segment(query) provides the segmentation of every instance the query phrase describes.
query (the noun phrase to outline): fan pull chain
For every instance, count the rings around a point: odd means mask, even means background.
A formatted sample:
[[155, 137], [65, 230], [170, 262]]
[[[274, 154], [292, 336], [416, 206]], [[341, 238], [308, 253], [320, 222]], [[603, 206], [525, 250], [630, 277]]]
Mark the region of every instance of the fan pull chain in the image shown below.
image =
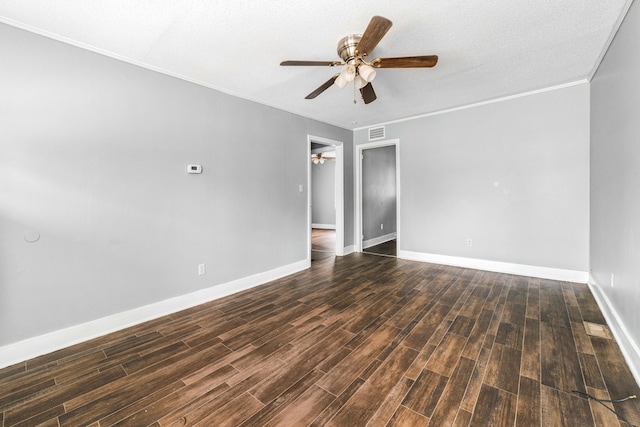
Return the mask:
[[356, 86], [355, 81], [354, 79], [353, 90], [354, 88], [353, 98], [354, 98], [353, 100], [353, 104], [357, 104], [356, 97]]

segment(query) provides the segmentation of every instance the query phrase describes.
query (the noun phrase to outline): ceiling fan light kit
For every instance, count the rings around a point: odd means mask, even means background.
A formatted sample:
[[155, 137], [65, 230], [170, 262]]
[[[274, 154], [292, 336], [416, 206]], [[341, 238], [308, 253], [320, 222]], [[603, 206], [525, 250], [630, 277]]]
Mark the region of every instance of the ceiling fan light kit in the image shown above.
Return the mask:
[[349, 35], [341, 39], [338, 43], [337, 52], [342, 61], [301, 61], [291, 60], [282, 62], [280, 66], [342, 66], [342, 70], [304, 98], [313, 99], [334, 84], [340, 88], [344, 88], [349, 82], [354, 82], [354, 89], [360, 90], [362, 98], [365, 104], [373, 102], [377, 97], [371, 84], [376, 76], [376, 68], [417, 68], [432, 67], [437, 64], [438, 59], [436, 55], [389, 58], [375, 58], [369, 62], [365, 60], [392, 26], [392, 22], [386, 18], [378, 16], [373, 16], [363, 35], [355, 34]]
[[367, 82], [372, 82], [376, 75], [376, 70], [371, 66], [363, 62], [358, 68], [358, 72], [361, 77]]
[[314, 165], [315, 164], [324, 164], [325, 160], [335, 160], [335, 152], [332, 152], [324, 154], [321, 152], [314, 154], [311, 155], [311, 159]]

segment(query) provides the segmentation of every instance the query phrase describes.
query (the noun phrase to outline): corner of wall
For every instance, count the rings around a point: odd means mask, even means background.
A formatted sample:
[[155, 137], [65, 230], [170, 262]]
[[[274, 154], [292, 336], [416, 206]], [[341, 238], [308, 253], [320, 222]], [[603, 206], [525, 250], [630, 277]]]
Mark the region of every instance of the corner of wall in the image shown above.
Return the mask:
[[614, 336], [633, 375], [636, 383], [640, 384], [640, 348], [628, 331], [617, 312], [600, 285], [591, 274], [588, 284], [597, 303], [606, 320], [609, 327]]

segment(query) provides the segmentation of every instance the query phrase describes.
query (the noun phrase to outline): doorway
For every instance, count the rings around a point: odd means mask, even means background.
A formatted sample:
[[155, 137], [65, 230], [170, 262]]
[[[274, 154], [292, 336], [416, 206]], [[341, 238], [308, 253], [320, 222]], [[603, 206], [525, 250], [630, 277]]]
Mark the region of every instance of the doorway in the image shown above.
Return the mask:
[[[308, 166], [308, 227], [309, 233], [308, 244], [310, 261], [344, 255], [344, 159], [342, 142], [320, 137], [308, 135], [308, 154], [307, 158]], [[313, 182], [314, 174], [320, 179], [324, 179], [323, 183]], [[326, 187], [329, 182], [330, 188]]]
[[396, 257], [399, 246], [400, 232], [400, 185], [399, 162], [399, 140], [388, 140], [358, 145], [356, 149], [356, 212], [356, 251], [361, 252]]

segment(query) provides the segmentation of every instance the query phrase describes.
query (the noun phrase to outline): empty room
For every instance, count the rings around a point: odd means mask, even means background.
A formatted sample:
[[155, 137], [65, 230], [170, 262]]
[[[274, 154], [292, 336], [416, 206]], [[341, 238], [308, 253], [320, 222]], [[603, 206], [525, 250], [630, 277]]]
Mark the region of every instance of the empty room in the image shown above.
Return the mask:
[[640, 122], [640, 7], [633, 0], [542, 2], [352, 1], [297, 2], [68, 0], [64, 2], [0, 0], [0, 426], [56, 426], [474, 426], [640, 427]]

